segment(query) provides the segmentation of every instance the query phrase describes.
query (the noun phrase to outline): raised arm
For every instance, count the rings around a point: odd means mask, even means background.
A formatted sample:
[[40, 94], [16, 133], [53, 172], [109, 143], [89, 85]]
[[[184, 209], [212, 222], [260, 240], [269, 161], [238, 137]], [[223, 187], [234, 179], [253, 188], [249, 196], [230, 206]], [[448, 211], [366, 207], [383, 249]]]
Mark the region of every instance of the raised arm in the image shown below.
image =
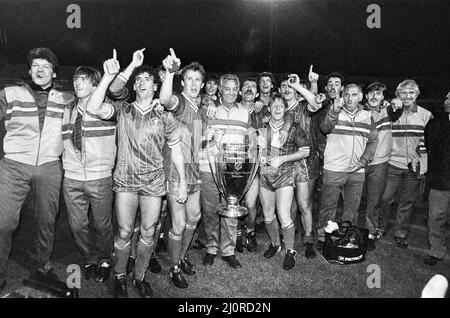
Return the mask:
[[317, 95], [318, 91], [318, 84], [319, 74], [314, 72], [313, 71], [313, 65], [310, 65], [309, 73], [308, 75], [308, 79], [310, 83], [310, 92], [315, 95]]
[[162, 83], [159, 98], [162, 105], [168, 110], [173, 110], [177, 107], [178, 103], [177, 97], [173, 95], [173, 81], [175, 73], [179, 70], [181, 63], [180, 59], [176, 57], [174, 50], [170, 47], [170, 54], [163, 60], [162, 64], [165, 68], [167, 70], [166, 75]]
[[338, 97], [336, 98], [335, 98], [334, 102], [330, 107], [328, 111], [321, 122], [320, 123], [320, 128], [324, 134], [329, 134], [334, 128], [337, 123], [340, 111], [343, 108], [344, 102], [343, 98], [339, 97]]
[[302, 95], [308, 103], [308, 109], [313, 112], [314, 112], [321, 108], [322, 107], [322, 103], [317, 103], [315, 96], [312, 92], [300, 85], [300, 81], [298, 75], [296, 74], [292, 74], [288, 76], [294, 81], [292, 83], [291, 80], [288, 81], [288, 85], [298, 92], [298, 93]]
[[107, 119], [112, 116], [114, 111], [111, 105], [104, 102], [107, 90], [112, 81], [119, 71], [120, 67], [119, 63], [117, 60], [117, 54], [115, 48], [113, 51], [113, 58], [105, 61], [103, 65], [104, 74], [100, 82], [92, 94], [87, 104], [86, 109], [89, 113], [102, 119]]
[[142, 65], [144, 58], [143, 52], [145, 51], [145, 48], [133, 52], [132, 60], [125, 70], [120, 73], [111, 84], [109, 88], [109, 91], [112, 97], [116, 98], [121, 100], [127, 98], [129, 93], [125, 86], [134, 69]]
[[394, 98], [391, 103], [384, 101], [384, 103], [387, 103], [386, 110], [389, 118], [392, 123], [397, 121], [402, 115], [403, 113], [402, 102], [400, 99], [396, 98]]

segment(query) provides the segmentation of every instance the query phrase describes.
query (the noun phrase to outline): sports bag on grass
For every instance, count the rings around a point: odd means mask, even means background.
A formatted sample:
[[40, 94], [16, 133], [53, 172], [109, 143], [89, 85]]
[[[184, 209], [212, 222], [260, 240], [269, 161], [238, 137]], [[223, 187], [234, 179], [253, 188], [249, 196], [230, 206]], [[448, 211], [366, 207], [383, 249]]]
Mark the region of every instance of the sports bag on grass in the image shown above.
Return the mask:
[[328, 263], [344, 265], [347, 264], [359, 263], [365, 261], [365, 257], [367, 248], [368, 230], [357, 226], [353, 226], [350, 222], [346, 221], [338, 224], [338, 228], [329, 233], [330, 232], [325, 232], [325, 240], [322, 255]]

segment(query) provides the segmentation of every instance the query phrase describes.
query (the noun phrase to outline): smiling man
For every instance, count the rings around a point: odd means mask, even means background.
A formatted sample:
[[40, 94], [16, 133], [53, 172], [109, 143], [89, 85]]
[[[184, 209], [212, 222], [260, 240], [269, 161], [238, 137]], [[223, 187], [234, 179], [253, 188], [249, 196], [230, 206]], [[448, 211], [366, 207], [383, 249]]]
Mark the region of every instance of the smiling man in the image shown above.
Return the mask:
[[316, 257], [313, 248], [313, 220], [312, 215], [313, 201], [312, 197], [314, 184], [319, 175], [318, 166], [318, 153], [316, 136], [312, 117], [318, 109], [322, 106], [320, 101], [316, 104], [316, 97], [308, 90], [306, 81], [300, 81], [298, 75], [294, 74], [286, 75], [281, 78], [279, 90], [287, 104], [287, 113], [291, 114], [294, 124], [301, 128], [304, 132], [308, 141], [310, 149], [310, 156], [294, 163], [295, 187], [295, 196], [296, 200], [293, 200], [291, 211], [291, 219], [295, 222], [298, 209], [301, 211], [301, 219], [304, 231], [303, 242], [305, 246], [305, 257], [310, 258]]
[[57, 91], [53, 85], [53, 80], [56, 76], [58, 61], [54, 53], [47, 48], [35, 48], [30, 51], [27, 58], [31, 82], [8, 87], [0, 91], [0, 120], [5, 119], [6, 134], [4, 138], [4, 149], [5, 155], [0, 164], [0, 288], [5, 286], [5, 277], [12, 241], [12, 235], [19, 222], [21, 207], [27, 196], [28, 192], [32, 189], [37, 234], [36, 239], [36, 260], [39, 274], [55, 276], [49, 261], [53, 250], [56, 216], [58, 212], [60, 188], [62, 176], [62, 169], [59, 157], [63, 151], [62, 128], [62, 119], [65, 107], [73, 98], [73, 94], [67, 94]]
[[[157, 111], [154, 96], [156, 90], [155, 81], [156, 75], [153, 69], [147, 65], [142, 65], [143, 57], [143, 49], [134, 52], [132, 63], [112, 81], [119, 70], [119, 64], [114, 50], [113, 58], [104, 62], [105, 74], [89, 101], [87, 107], [88, 112], [103, 119], [117, 117], [118, 135], [118, 154], [114, 176], [115, 208], [118, 230], [114, 240], [114, 248], [115, 260], [114, 264], [115, 278], [114, 296], [118, 298], [128, 297], [126, 282], [126, 274], [127, 264], [131, 251], [131, 237], [133, 233], [136, 217], [139, 217], [140, 224], [139, 241], [136, 247], [136, 261], [133, 284], [142, 298], [151, 298], [153, 294], [150, 284], [145, 278], [151, 255], [154, 248], [154, 235], [161, 209], [162, 197], [166, 192], [165, 183], [163, 147], [170, 147], [172, 151], [172, 160], [180, 176], [181, 182], [185, 182], [185, 177], [179, 137], [176, 132], [176, 121], [170, 113]], [[130, 83], [136, 97], [130, 104], [125, 100], [120, 100], [114, 106], [103, 102], [108, 86], [112, 96], [125, 98], [129, 94], [125, 84], [131, 71]], [[185, 187], [180, 186], [175, 197], [178, 202], [185, 202], [187, 196]]]
[[[77, 98], [66, 107], [63, 119], [63, 139], [64, 143], [63, 164], [65, 173], [63, 183], [63, 189], [69, 221], [76, 244], [84, 259], [84, 274], [86, 279], [95, 278], [99, 281], [106, 281], [109, 277], [113, 236], [112, 221], [113, 182], [112, 175], [116, 154], [116, 124], [114, 118], [102, 120], [86, 111], [87, 103], [101, 79], [101, 73], [96, 69], [85, 66], [79, 66], [75, 71], [73, 78], [74, 90]], [[92, 213], [94, 233], [90, 229], [88, 213], [90, 205]]]
[[[236, 219], [221, 217], [217, 214], [216, 210], [219, 203], [220, 194], [214, 181], [209, 165], [206, 161], [200, 168], [202, 181], [201, 188], [201, 199], [205, 229], [207, 237], [207, 251], [203, 260], [203, 265], [213, 265], [215, 257], [220, 249], [224, 261], [233, 268], [241, 268], [240, 262], [236, 259], [235, 254], [238, 221]], [[248, 108], [236, 102], [239, 93], [240, 83], [238, 76], [234, 74], [223, 74], [219, 80], [219, 90], [221, 94], [220, 104], [217, 108], [216, 119], [208, 120], [206, 131], [211, 138], [211, 142], [216, 142], [219, 148], [224, 143], [230, 142], [235, 139], [237, 143], [242, 143], [250, 128], [250, 117]]]
[[264, 125], [265, 130], [260, 129], [262, 136], [267, 142], [267, 157], [265, 164], [261, 164], [260, 173], [260, 186], [259, 193], [263, 210], [266, 227], [271, 242], [268, 249], [264, 253], [264, 257], [271, 258], [277, 253], [281, 251], [281, 246], [278, 222], [276, 216], [278, 216], [281, 225], [286, 253], [282, 269], [289, 270], [295, 266], [295, 257], [297, 253], [294, 248], [295, 230], [294, 223], [291, 217], [290, 212], [294, 194], [294, 162], [310, 156], [310, 149], [305, 133], [302, 128], [293, 125], [289, 128], [287, 138], [285, 143], [281, 145], [277, 137], [284, 123], [284, 116], [287, 109], [287, 103], [280, 93], [276, 93], [272, 95], [268, 105], [271, 116], [269, 122]]
[[343, 98], [336, 97], [326, 116], [321, 123], [321, 129], [327, 135], [326, 146], [324, 154], [323, 185], [319, 211], [318, 237], [317, 250], [322, 251], [325, 238], [324, 228], [329, 220], [335, 221], [336, 210], [339, 197], [343, 193], [343, 212], [342, 221], [349, 221], [353, 224], [356, 224], [365, 175], [364, 168], [372, 161], [377, 145], [377, 133], [374, 121], [370, 112], [365, 110], [360, 103], [363, 97], [362, 89], [357, 84], [350, 84], [344, 87]]
[[402, 114], [402, 109], [397, 109], [384, 99], [384, 92], [386, 89], [386, 85], [379, 82], [373, 82], [366, 89], [366, 99], [365, 110], [370, 111], [375, 122], [378, 134], [378, 143], [373, 160], [368, 166], [365, 171], [365, 182], [367, 190], [366, 203], [366, 225], [369, 231], [369, 238], [367, 246], [368, 251], [376, 249], [375, 240], [380, 238], [385, 232], [388, 222], [388, 217], [381, 214], [381, 198], [386, 184], [388, 165], [392, 147], [392, 135], [391, 126]]
[[389, 216], [391, 211], [391, 205], [394, 203], [396, 191], [398, 197], [395, 227], [394, 228], [394, 237], [395, 241], [400, 248], [408, 248], [407, 236], [409, 231], [409, 226], [415, 201], [419, 190], [420, 180], [417, 175], [416, 165], [419, 160], [427, 157], [426, 153], [422, 153], [419, 148], [419, 144], [424, 141], [424, 131], [428, 122], [432, 117], [432, 113], [416, 104], [416, 100], [420, 93], [418, 84], [414, 80], [408, 79], [399, 84], [396, 90], [396, 95], [402, 104], [403, 110], [402, 116], [392, 124], [392, 133], [393, 141], [387, 177], [387, 183], [383, 194], [382, 201], [383, 214]]

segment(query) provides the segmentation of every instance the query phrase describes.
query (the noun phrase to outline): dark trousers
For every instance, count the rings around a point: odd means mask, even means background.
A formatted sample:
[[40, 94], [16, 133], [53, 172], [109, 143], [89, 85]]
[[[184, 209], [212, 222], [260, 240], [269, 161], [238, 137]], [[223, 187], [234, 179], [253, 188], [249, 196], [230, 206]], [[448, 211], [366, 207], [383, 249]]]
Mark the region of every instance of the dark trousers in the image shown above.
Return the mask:
[[442, 259], [444, 258], [446, 252], [446, 248], [445, 244], [446, 240], [446, 222], [450, 212], [450, 191], [431, 189], [429, 195], [429, 206], [428, 229], [428, 237], [430, 245], [430, 249], [427, 253], [432, 256]]
[[366, 210], [366, 225], [371, 235], [375, 234], [377, 227], [386, 227], [389, 221], [388, 216], [382, 215], [381, 210], [382, 212], [381, 206], [382, 196], [385, 188], [389, 164], [386, 162], [380, 164], [367, 166], [365, 169], [365, 181], [367, 193], [366, 198], [367, 203]]
[[59, 207], [59, 198], [62, 175], [61, 161], [56, 161], [37, 166], [29, 165], [5, 158], [0, 161], [0, 282], [5, 278], [8, 261], [12, 243], [12, 237], [13, 231], [17, 228], [19, 221], [21, 208], [31, 188], [32, 192], [33, 209], [36, 227], [36, 237], [35, 241], [36, 251], [35, 259], [39, 268], [44, 268], [49, 262], [53, 251], [55, 231], [55, 222]]
[[[97, 180], [87, 181], [79, 181], [67, 178], [64, 178], [63, 185], [63, 189], [68, 215], [69, 221], [77, 247], [81, 252], [85, 262], [89, 263], [100, 264], [105, 261], [110, 263], [113, 244], [112, 216], [113, 184], [112, 177], [108, 177]], [[95, 231], [92, 234], [89, 228], [89, 215], [88, 217], [89, 206], [91, 206], [93, 222]]]
[[325, 233], [324, 228], [329, 220], [335, 221], [336, 211], [339, 198], [342, 192], [344, 201], [342, 221], [350, 221], [351, 223], [356, 225], [358, 216], [358, 211], [360, 203], [364, 181], [365, 174], [360, 172], [355, 173], [335, 172], [327, 170], [323, 170], [323, 181], [319, 213], [318, 238], [321, 242], [325, 240]]
[[409, 169], [400, 169], [389, 164], [387, 181], [382, 200], [383, 215], [389, 216], [391, 211], [391, 207], [395, 200], [396, 194], [398, 197], [398, 204], [396, 214], [396, 218], [394, 230], [394, 236], [406, 238], [409, 231], [409, 227], [415, 201], [417, 197], [420, 181]]

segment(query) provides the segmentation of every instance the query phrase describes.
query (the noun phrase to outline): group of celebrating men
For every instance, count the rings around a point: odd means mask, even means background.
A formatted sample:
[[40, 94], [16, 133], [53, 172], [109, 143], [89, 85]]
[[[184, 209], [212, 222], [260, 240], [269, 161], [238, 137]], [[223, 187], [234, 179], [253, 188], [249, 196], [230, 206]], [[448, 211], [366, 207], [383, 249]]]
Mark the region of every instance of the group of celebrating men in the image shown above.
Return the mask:
[[[114, 297], [127, 297], [127, 274], [133, 272], [132, 283], [141, 297], [153, 297], [153, 291], [145, 276], [149, 266], [156, 272], [162, 270], [154, 256], [169, 210], [171, 223], [166, 240], [170, 263], [169, 276], [174, 285], [180, 288], [189, 287], [185, 277], [197, 274], [187, 254], [196, 231], [206, 248], [202, 264], [213, 265], [218, 252], [231, 268], [241, 267], [234, 251], [256, 252], [257, 248], [256, 231], [259, 209], [270, 241], [264, 257], [271, 258], [285, 248], [283, 268], [288, 271], [296, 265], [295, 234], [301, 228], [306, 259], [314, 258], [324, 246], [326, 222], [335, 220], [338, 203], [342, 196], [342, 219], [356, 225], [364, 183], [367, 189], [366, 226], [369, 230], [368, 249], [375, 250], [375, 241], [383, 236], [387, 228], [392, 204], [397, 201], [394, 238], [398, 247], [407, 248], [409, 225], [421, 180], [426, 171], [430, 188], [429, 239], [431, 247], [425, 263], [432, 266], [445, 257], [445, 223], [450, 204], [450, 93], [444, 103], [444, 115], [434, 116], [415, 102], [420, 92], [416, 81], [408, 79], [398, 84], [394, 100], [385, 100], [386, 85], [377, 81], [364, 88], [353, 83], [345, 85], [342, 74], [332, 73], [326, 77], [325, 93], [318, 93], [318, 74], [310, 67], [307, 81], [294, 74], [280, 76], [278, 86], [272, 73], [264, 72], [257, 77], [239, 78], [237, 74], [207, 75], [201, 63], [193, 62], [180, 69], [181, 62], [172, 49], [158, 70], [143, 64], [145, 49], [134, 51], [130, 64], [121, 72], [116, 52], [103, 64], [104, 74], [92, 67], [82, 66], [76, 68], [73, 78], [74, 93], [56, 91], [53, 81], [57, 74], [58, 60], [49, 48], [35, 48], [28, 53], [29, 81], [0, 90], [0, 118], [5, 121], [4, 156], [0, 165], [0, 291], [6, 287], [6, 272], [14, 231], [18, 225], [22, 205], [31, 189], [36, 222], [36, 268], [41, 275], [55, 276], [50, 260], [53, 248], [61, 185], [70, 225], [76, 245], [84, 258], [83, 269], [85, 277], [106, 281], [113, 270], [115, 280]], [[224, 143], [248, 138], [255, 140], [262, 155], [259, 169], [242, 202], [250, 212], [243, 220], [221, 217], [215, 211], [221, 199], [211, 170], [210, 159]], [[313, 227], [313, 190], [320, 190], [318, 223]], [[176, 91], [174, 77], [180, 74], [181, 92]], [[91, 209], [94, 232], [90, 230], [88, 209]], [[295, 223], [299, 210], [301, 222]], [[317, 228], [317, 246], [313, 243]]]

